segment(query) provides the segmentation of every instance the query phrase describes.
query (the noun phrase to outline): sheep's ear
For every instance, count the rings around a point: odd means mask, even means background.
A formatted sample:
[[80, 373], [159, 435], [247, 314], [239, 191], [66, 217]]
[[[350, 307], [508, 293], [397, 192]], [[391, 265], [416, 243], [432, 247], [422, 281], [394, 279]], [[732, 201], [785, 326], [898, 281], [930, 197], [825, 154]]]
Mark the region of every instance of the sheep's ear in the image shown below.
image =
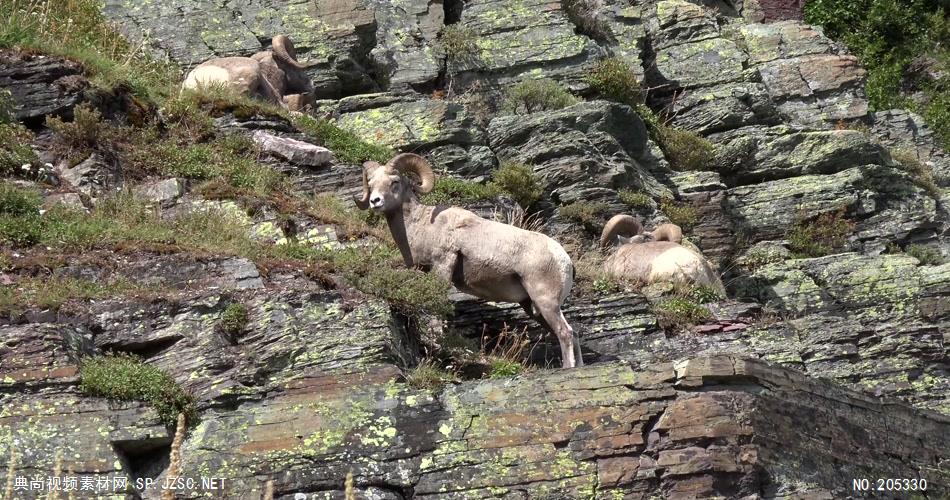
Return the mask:
[[627, 244], [631, 242], [632, 238], [628, 237], [625, 237], [621, 235], [617, 235], [617, 240], [620, 245], [623, 245]]

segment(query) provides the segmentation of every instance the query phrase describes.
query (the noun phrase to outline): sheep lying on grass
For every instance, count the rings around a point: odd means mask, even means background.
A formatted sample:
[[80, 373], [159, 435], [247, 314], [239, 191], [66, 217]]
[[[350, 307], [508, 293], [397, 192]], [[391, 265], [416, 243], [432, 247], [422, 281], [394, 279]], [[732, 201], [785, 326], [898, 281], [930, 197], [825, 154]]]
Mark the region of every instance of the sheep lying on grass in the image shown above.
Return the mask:
[[647, 284], [665, 281], [681, 284], [706, 285], [724, 297], [725, 291], [722, 282], [710, 263], [706, 259], [679, 243], [682, 239], [682, 230], [674, 224], [664, 224], [652, 232], [644, 233], [641, 224], [633, 216], [620, 214], [610, 219], [603, 230], [600, 242], [602, 247], [620, 244], [618, 248], [608, 257], [604, 264], [604, 270], [610, 276]]
[[[482, 218], [467, 210], [458, 207], [426, 206], [418, 201], [417, 195], [432, 191], [435, 177], [428, 162], [420, 156], [403, 152], [384, 165], [369, 161], [363, 164], [363, 194], [355, 199], [357, 206], [384, 214], [393, 237], [407, 266], [435, 272], [451, 282], [460, 290], [486, 300], [518, 303], [547, 329], [557, 336], [561, 349], [563, 367], [583, 366], [579, 343], [575, 342], [573, 330], [564, 317], [561, 306], [572, 289], [574, 268], [571, 259], [561, 245], [546, 235]], [[421, 181], [417, 186], [407, 174], [415, 174]]]
[[189, 72], [183, 84], [183, 88], [190, 89], [214, 83], [224, 83], [247, 95], [279, 104], [292, 111], [299, 111], [313, 99], [313, 87], [311, 79], [304, 70], [309, 66], [297, 62], [294, 45], [286, 35], [277, 35], [272, 40], [272, 49], [259, 52], [250, 57], [233, 57], [213, 58], [197, 66]]

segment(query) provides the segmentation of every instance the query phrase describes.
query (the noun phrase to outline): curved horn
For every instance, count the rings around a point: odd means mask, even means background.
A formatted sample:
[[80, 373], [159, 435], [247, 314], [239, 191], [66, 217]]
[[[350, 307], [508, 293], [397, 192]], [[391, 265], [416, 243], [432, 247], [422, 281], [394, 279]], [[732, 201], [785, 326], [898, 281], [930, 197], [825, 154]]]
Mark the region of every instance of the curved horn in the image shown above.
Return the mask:
[[272, 38], [272, 50], [274, 57], [284, 63], [299, 69], [306, 69], [307, 66], [298, 62], [296, 58], [296, 54], [294, 46], [291, 40], [285, 35], [278, 35]]
[[369, 208], [369, 202], [370, 192], [368, 184], [368, 170], [374, 168], [379, 165], [374, 162], [366, 162], [363, 164], [362, 177], [363, 192], [361, 196], [353, 196], [353, 200], [358, 208], [361, 210], [365, 210]]
[[650, 234], [656, 241], [668, 241], [676, 243], [682, 243], [682, 229], [678, 225], [670, 223], [660, 225]]
[[618, 235], [631, 236], [639, 234], [642, 230], [642, 225], [637, 219], [632, 216], [624, 214], [618, 214], [611, 218], [604, 227], [600, 241], [600, 245], [603, 247], [609, 246]]
[[412, 153], [401, 153], [390, 160], [386, 165], [402, 173], [414, 173], [420, 178], [420, 184], [416, 189], [417, 193], [424, 194], [429, 192], [434, 188], [435, 176], [428, 161], [416, 154]]

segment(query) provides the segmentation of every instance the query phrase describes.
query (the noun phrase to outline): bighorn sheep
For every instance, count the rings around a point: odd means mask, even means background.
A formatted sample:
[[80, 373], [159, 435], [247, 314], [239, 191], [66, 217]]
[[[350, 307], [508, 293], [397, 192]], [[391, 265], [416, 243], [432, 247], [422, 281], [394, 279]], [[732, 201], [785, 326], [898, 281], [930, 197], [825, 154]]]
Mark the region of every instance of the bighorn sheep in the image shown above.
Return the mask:
[[644, 283], [652, 283], [660, 281], [669, 281], [675, 283], [705, 285], [715, 290], [721, 295], [725, 295], [724, 287], [718, 275], [706, 259], [689, 249], [679, 244], [682, 238], [682, 232], [678, 226], [671, 224], [664, 224], [651, 233], [643, 233], [641, 223], [632, 216], [620, 214], [610, 219], [603, 230], [600, 242], [602, 247], [620, 243], [619, 248], [604, 262], [604, 270], [610, 276], [627, 278]]
[[[573, 263], [563, 247], [548, 236], [502, 223], [484, 219], [467, 210], [458, 207], [426, 206], [417, 201], [416, 193], [423, 194], [433, 189], [435, 177], [429, 164], [423, 157], [410, 153], [401, 153], [384, 165], [370, 161], [363, 164], [363, 196], [353, 198], [360, 210], [370, 208], [385, 216], [390, 230], [407, 266], [435, 272], [451, 282], [460, 290], [487, 300], [519, 303], [528, 314], [557, 336], [561, 349], [563, 367], [583, 366], [579, 343], [575, 342], [573, 330], [560, 310], [573, 285]], [[420, 180], [418, 186], [411, 182], [407, 174], [415, 174]]]
[[249, 57], [227, 57], [210, 59], [191, 70], [183, 83], [183, 88], [193, 88], [215, 82], [226, 83], [244, 94], [282, 105], [292, 111], [298, 111], [311, 102], [313, 95], [312, 82], [305, 71], [308, 66], [297, 61], [294, 45], [286, 35], [278, 35], [272, 38], [272, 49], [259, 52]]

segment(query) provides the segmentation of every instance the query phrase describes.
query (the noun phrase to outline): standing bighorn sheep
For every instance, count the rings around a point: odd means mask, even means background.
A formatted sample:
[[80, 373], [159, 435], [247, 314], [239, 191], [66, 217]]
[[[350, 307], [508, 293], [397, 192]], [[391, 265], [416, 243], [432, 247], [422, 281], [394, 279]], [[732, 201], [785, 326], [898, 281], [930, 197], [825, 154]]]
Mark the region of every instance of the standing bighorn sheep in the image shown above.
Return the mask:
[[608, 221], [603, 230], [600, 243], [603, 248], [615, 244], [621, 245], [608, 258], [604, 264], [604, 270], [609, 276], [626, 278], [648, 284], [660, 281], [669, 281], [674, 283], [704, 285], [713, 289], [721, 295], [725, 295], [724, 287], [718, 275], [706, 259], [680, 244], [682, 237], [682, 230], [674, 224], [664, 224], [652, 232], [642, 233], [642, 225], [634, 217], [627, 215], [616, 215]]
[[227, 57], [210, 59], [191, 70], [183, 83], [183, 88], [194, 88], [216, 82], [228, 84], [240, 92], [253, 97], [262, 98], [273, 103], [280, 104], [292, 111], [298, 111], [307, 105], [313, 96], [313, 84], [304, 70], [309, 66], [297, 61], [294, 45], [286, 35], [278, 35], [272, 38], [272, 49], [259, 52], [249, 57]]
[[[433, 271], [451, 282], [460, 290], [487, 300], [519, 303], [528, 314], [557, 336], [561, 349], [563, 367], [583, 366], [579, 343], [575, 342], [573, 330], [560, 310], [573, 285], [573, 264], [568, 254], [558, 243], [546, 235], [482, 218], [467, 210], [457, 207], [427, 206], [420, 203], [415, 195], [430, 192], [434, 185], [435, 177], [427, 160], [415, 154], [402, 152], [384, 165], [367, 161], [363, 166], [363, 194], [353, 198], [360, 210], [370, 208], [385, 215], [390, 230], [407, 266]], [[407, 175], [415, 174], [421, 182], [416, 186]]]

